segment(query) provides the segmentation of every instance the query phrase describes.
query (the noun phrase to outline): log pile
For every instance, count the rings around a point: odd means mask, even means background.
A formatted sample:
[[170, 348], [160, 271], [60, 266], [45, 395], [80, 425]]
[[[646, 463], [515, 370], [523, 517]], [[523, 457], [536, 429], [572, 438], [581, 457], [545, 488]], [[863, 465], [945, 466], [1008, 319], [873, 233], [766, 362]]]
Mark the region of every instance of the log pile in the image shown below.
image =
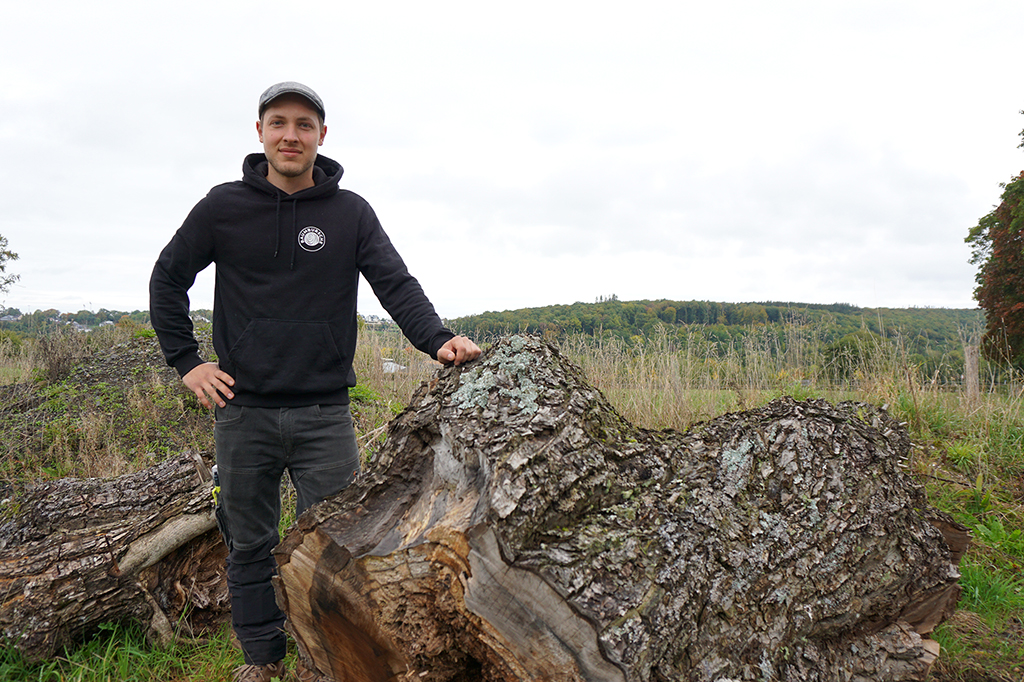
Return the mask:
[[466, 367], [442, 370], [391, 425], [386, 444], [369, 470], [341, 495], [309, 510], [278, 547], [278, 595], [304, 661], [324, 674], [344, 681], [592, 680], [659, 682], [671, 680], [923, 680], [939, 652], [929, 633], [953, 612], [959, 593], [957, 565], [968, 541], [965, 529], [927, 507], [922, 491], [903, 470], [910, 445], [905, 429], [878, 407], [780, 399], [760, 409], [720, 417], [682, 433], [645, 431], [628, 424], [556, 349], [530, 337], [512, 336]]
[[215, 526], [209, 469], [198, 455], [187, 454], [166, 461], [143, 471], [113, 479], [63, 479], [39, 485], [18, 501], [15, 515], [0, 525], [0, 632], [8, 644], [17, 647], [30, 662], [51, 658], [71, 644], [94, 632], [101, 623], [131, 620], [147, 625], [155, 641], [167, 641], [177, 633], [201, 634], [224, 623], [229, 614], [224, 567], [226, 549]]

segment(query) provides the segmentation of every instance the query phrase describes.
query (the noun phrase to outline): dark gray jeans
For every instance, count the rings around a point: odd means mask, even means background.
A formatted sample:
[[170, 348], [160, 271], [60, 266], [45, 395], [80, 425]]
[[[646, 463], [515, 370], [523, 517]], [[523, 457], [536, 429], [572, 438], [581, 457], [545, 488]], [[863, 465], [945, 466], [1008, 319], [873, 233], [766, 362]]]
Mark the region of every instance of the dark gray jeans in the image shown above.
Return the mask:
[[216, 409], [215, 436], [216, 454], [221, 490], [219, 498], [218, 521], [228, 547], [227, 574], [234, 631], [242, 646], [246, 662], [259, 665], [276, 662], [284, 657], [286, 649], [283, 614], [277, 605], [271, 579], [277, 570], [271, 551], [279, 541], [280, 503], [280, 484], [283, 471], [287, 469], [297, 493], [296, 516], [318, 502], [339, 492], [350, 484], [359, 467], [358, 448], [348, 405], [317, 405], [295, 408], [255, 408], [230, 405]]

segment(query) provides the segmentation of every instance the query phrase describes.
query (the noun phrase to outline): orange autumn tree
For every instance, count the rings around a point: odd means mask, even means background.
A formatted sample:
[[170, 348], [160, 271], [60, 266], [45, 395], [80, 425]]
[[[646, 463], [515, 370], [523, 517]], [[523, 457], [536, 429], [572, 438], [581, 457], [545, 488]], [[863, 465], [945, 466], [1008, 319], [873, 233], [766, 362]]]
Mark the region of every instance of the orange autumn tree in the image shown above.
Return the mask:
[[986, 316], [986, 328], [981, 347], [986, 357], [997, 362], [1008, 362], [1017, 367], [1024, 368], [1024, 172], [1004, 185], [1000, 204], [971, 229], [965, 241], [972, 246], [971, 263], [980, 266], [976, 279], [975, 297]]

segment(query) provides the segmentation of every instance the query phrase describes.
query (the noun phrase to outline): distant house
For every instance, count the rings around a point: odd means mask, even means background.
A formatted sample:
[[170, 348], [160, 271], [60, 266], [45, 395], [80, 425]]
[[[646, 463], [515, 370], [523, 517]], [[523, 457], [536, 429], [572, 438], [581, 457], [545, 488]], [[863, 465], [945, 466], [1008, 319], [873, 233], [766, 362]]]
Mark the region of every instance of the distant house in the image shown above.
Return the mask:
[[394, 322], [388, 318], [384, 318], [374, 315], [368, 315], [364, 316], [361, 316], [364, 324], [370, 329], [387, 328], [393, 326]]
[[386, 373], [394, 373], [408, 369], [408, 367], [400, 364], [389, 358], [384, 358], [382, 361], [382, 370]]

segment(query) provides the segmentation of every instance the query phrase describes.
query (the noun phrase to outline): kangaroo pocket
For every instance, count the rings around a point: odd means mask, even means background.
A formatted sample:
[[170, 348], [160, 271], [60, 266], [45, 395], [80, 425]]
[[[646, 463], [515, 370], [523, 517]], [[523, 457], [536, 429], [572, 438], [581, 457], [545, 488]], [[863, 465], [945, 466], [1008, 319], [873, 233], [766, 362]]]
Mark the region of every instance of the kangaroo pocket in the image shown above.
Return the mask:
[[320, 393], [340, 390], [345, 384], [344, 364], [327, 322], [265, 319], [252, 319], [229, 353], [229, 359], [235, 370], [236, 390], [265, 394], [287, 394]]

